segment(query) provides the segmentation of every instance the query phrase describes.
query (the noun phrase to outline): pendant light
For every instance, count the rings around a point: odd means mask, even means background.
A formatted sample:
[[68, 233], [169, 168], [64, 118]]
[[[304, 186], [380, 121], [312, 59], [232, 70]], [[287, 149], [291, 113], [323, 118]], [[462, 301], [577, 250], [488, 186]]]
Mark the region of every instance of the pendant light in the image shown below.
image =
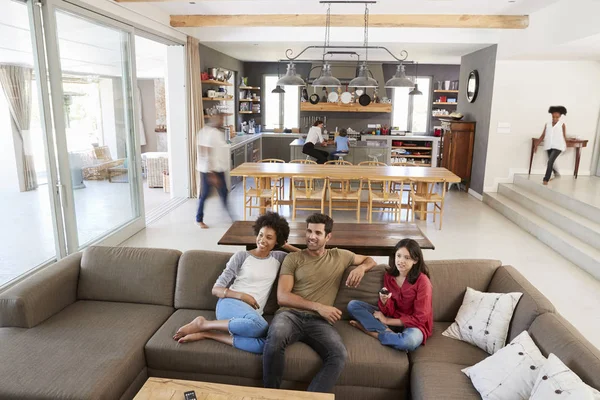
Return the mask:
[[305, 86], [306, 84], [302, 78], [296, 74], [295, 65], [291, 61], [287, 67], [286, 75], [278, 80], [276, 84], [278, 86]]
[[424, 94], [418, 89], [417, 77], [418, 79], [418, 63], [416, 63], [416, 69], [415, 78], [414, 89], [408, 93], [408, 94], [412, 96], [416, 95], [420, 95]]
[[386, 88], [412, 87], [416, 85], [410, 79], [406, 77], [405, 68], [402, 63], [397, 66], [397, 70], [394, 76], [386, 82], [385, 87]]
[[[276, 85], [276, 87], [270, 92], [273, 93], [278, 94], [285, 93], [285, 90], [280, 85]], [[278, 74], [278, 82], [280, 78], [279, 67], [279, 63], [277, 64]]]
[[350, 87], [354, 87], [375, 88], [380, 86], [377, 81], [369, 76], [370, 74], [367, 63], [368, 63], [368, 18], [369, 14], [368, 3], [365, 3], [365, 10], [364, 19], [365, 23], [364, 28], [364, 37], [365, 57], [365, 61], [360, 65], [359, 70], [357, 77], [352, 80], [351, 81], [348, 86]]
[[312, 84], [313, 87], [337, 87], [341, 86], [341, 82], [333, 76], [331, 69], [331, 65], [327, 62], [325, 62], [325, 57], [327, 49], [329, 46], [330, 20], [330, 12], [331, 4], [329, 4], [326, 16], [325, 37], [323, 49], [323, 65], [320, 77], [315, 80]]

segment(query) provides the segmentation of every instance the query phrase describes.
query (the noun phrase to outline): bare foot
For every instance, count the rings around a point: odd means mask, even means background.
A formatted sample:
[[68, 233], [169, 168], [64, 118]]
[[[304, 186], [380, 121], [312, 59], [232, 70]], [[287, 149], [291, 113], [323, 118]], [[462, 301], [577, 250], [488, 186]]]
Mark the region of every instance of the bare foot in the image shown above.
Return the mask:
[[377, 339], [378, 337], [378, 333], [376, 332], [372, 332], [365, 329], [363, 325], [359, 322], [354, 320], [349, 321], [350, 325], [360, 330], [366, 334], [372, 337]]
[[178, 340], [187, 335], [203, 331], [203, 328], [206, 322], [205, 318], [201, 316], [197, 317], [191, 322], [178, 329], [177, 333], [173, 337], [174, 340]]
[[184, 343], [202, 340], [207, 338], [207, 334], [203, 332], [198, 332], [200, 333], [195, 333], [189, 334], [183, 337], [178, 340], [178, 343]]
[[197, 222], [195, 223], [203, 229], [207, 229], [209, 228], [208, 225], [204, 224], [206, 223], [201, 222]]
[[543, 181], [543, 185], [548, 185], [548, 181]]

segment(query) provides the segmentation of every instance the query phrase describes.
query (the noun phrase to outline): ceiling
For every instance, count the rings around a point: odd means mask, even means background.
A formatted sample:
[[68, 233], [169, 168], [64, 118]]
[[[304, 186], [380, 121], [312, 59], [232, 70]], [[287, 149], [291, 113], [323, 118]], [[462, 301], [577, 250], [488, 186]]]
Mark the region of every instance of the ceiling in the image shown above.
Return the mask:
[[[82, 74], [109, 76], [121, 76], [122, 61], [120, 49], [122, 37], [118, 31], [102, 26], [96, 25], [64, 13], [57, 13], [57, 24], [61, 62], [61, 66], [64, 72]], [[8, 0], [0, 0], [0, 59], [0, 63], [33, 66], [33, 57], [28, 15], [26, 5]], [[166, 54], [166, 45], [137, 36], [135, 40], [137, 75], [141, 78], [153, 78], [164, 77]]]

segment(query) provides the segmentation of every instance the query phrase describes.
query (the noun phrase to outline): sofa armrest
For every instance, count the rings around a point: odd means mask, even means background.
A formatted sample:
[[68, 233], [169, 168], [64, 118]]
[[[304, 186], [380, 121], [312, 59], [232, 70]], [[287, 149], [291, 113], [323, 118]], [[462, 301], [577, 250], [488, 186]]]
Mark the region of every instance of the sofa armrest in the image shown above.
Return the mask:
[[76, 301], [77, 285], [82, 254], [76, 253], [65, 258], [36, 273], [0, 294], [0, 327], [9, 327], [32, 328]]

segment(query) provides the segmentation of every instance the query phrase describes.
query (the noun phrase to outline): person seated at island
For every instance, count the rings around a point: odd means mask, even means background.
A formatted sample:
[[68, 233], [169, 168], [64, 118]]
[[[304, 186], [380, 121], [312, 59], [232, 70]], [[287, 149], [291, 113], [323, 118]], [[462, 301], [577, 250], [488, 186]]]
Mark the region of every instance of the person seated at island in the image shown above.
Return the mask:
[[322, 135], [323, 121], [317, 120], [310, 129], [304, 144], [302, 152], [316, 159], [318, 164], [324, 164], [328, 160], [329, 154], [328, 152], [314, 148], [316, 144], [320, 144], [325, 147], [327, 144]]
[[334, 160], [340, 155], [347, 155], [349, 152], [349, 139], [347, 136], [347, 129], [342, 128], [339, 133], [334, 142], [336, 146], [336, 151], [331, 154], [331, 159]]

